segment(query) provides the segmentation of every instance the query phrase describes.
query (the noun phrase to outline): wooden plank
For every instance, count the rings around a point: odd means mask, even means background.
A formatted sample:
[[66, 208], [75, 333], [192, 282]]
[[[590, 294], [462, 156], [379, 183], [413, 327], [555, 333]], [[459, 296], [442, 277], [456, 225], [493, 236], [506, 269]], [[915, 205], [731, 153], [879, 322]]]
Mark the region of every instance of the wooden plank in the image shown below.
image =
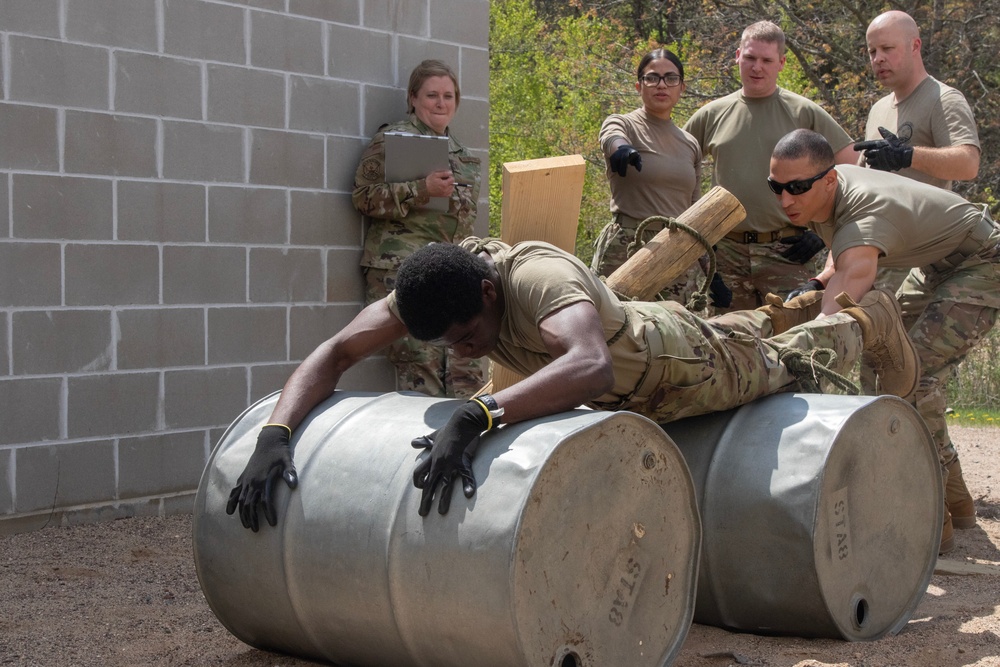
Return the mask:
[[[634, 254], [607, 278], [607, 285], [617, 292], [639, 300], [654, 300], [659, 291], [670, 284], [705, 252], [705, 247], [686, 231], [664, 228]], [[746, 212], [736, 197], [720, 186], [716, 186], [675, 219], [696, 230], [711, 244], [715, 244], [745, 218]]]
[[[586, 167], [582, 155], [568, 155], [505, 163], [503, 167], [501, 217], [501, 240], [509, 244], [527, 240], [545, 241], [574, 254]], [[491, 391], [498, 391], [510, 386], [524, 378], [520, 374], [496, 364], [491, 364]]]

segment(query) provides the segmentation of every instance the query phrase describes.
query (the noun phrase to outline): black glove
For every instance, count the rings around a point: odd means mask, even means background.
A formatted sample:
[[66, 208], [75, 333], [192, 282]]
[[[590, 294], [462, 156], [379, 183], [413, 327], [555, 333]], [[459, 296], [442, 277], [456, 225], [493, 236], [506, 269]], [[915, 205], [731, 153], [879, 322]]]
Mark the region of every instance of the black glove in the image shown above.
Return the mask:
[[796, 297], [808, 292], [815, 291], [824, 290], [824, 285], [817, 278], [813, 278], [789, 292], [785, 300], [785, 303]]
[[721, 275], [717, 272], [714, 274], [710, 284], [710, 293], [712, 298], [711, 305], [715, 307], [724, 308], [728, 308], [732, 302], [732, 291], [725, 283]]
[[272, 527], [277, 525], [277, 512], [274, 502], [274, 484], [279, 477], [284, 479], [290, 489], [295, 489], [298, 483], [297, 474], [293, 464], [289, 443], [290, 431], [286, 426], [269, 424], [263, 427], [259, 434], [255, 450], [230, 494], [226, 508], [226, 513], [232, 515], [238, 506], [240, 519], [243, 526], [257, 532], [259, 528], [258, 507], [259, 504], [267, 521]]
[[435, 493], [440, 484], [438, 514], [446, 514], [449, 510], [453, 483], [456, 475], [462, 477], [464, 495], [470, 499], [476, 491], [476, 482], [472, 469], [472, 457], [478, 444], [480, 435], [492, 425], [482, 404], [474, 400], [470, 400], [457, 409], [444, 427], [428, 435], [415, 438], [411, 443], [414, 448], [430, 449], [430, 455], [418, 463], [413, 474], [414, 486], [422, 490], [419, 514], [424, 517], [429, 513]]
[[788, 237], [782, 241], [790, 246], [782, 251], [780, 255], [792, 262], [803, 264], [813, 258], [825, 245], [821, 237], [815, 233], [809, 230], [803, 230], [802, 234], [798, 236]]
[[854, 144], [854, 151], [864, 151], [864, 155], [867, 165], [874, 169], [886, 171], [897, 171], [901, 169], [910, 167], [912, 163], [913, 147], [907, 144], [907, 140], [899, 138], [884, 127], [878, 127], [878, 131], [884, 139], [858, 142]]
[[612, 171], [616, 172], [620, 177], [625, 177], [628, 165], [631, 164], [636, 170], [641, 172], [642, 164], [640, 153], [633, 147], [627, 144], [623, 144], [610, 157], [610, 164]]

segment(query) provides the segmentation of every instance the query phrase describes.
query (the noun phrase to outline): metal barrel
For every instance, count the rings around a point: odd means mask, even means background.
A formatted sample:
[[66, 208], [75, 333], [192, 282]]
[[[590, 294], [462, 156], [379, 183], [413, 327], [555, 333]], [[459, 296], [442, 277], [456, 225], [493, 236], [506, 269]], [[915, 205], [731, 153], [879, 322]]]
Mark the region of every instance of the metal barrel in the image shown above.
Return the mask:
[[872, 640], [900, 630], [907, 623], [927, 587], [935, 565], [943, 521], [942, 483], [937, 453], [926, 425], [911, 404], [894, 397], [777, 394], [726, 412], [672, 422], [663, 426], [686, 457], [697, 491], [704, 533], [695, 615], [695, 622], [755, 633], [841, 638], [853, 641]]
[[194, 514], [195, 564], [205, 598], [222, 624], [239, 639], [258, 648], [354, 666], [602, 667], [607, 665], [664, 666], [674, 661], [692, 621], [701, 532], [691, 477], [679, 451], [656, 423], [634, 414], [576, 410], [497, 429], [483, 436], [473, 466], [479, 487], [469, 500], [456, 488], [448, 515], [418, 516], [420, 493], [411, 480], [420, 452], [411, 447], [411, 439], [443, 426], [458, 402], [408, 394], [337, 393], [313, 411], [291, 441], [300, 483], [294, 492], [279, 482], [280, 523], [253, 534], [225, 512], [226, 502], [276, 401], [274, 394], [251, 407], [231, 425], [213, 451], [197, 491]]

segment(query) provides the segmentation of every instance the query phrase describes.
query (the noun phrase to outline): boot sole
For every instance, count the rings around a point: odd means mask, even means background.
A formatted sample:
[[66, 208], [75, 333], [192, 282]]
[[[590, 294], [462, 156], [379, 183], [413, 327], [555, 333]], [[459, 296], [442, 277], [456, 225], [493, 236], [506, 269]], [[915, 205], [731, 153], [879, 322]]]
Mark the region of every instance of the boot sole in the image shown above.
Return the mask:
[[952, 516], [952, 523], [954, 528], [957, 529], [965, 530], [973, 528], [978, 524], [975, 516], [959, 517]]

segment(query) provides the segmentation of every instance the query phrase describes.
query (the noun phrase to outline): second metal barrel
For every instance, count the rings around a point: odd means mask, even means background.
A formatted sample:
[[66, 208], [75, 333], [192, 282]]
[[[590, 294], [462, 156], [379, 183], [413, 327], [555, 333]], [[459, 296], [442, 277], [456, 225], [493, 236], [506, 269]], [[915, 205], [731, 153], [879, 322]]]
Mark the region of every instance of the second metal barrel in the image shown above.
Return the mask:
[[224, 511], [229, 492], [253, 451], [257, 433], [272, 411], [276, 397], [263, 399], [234, 422], [213, 452], [197, 493], [194, 517], [195, 562], [202, 589], [213, 612], [235, 636], [256, 647], [353, 666], [522, 667], [662, 667], [672, 663], [688, 631], [693, 614], [700, 533], [693, 483], [680, 453], [658, 425], [635, 414], [577, 410], [498, 429], [485, 435], [473, 462], [479, 490], [469, 501], [456, 489], [448, 515], [418, 516], [420, 492], [411, 482], [418, 454], [409, 440], [443, 426], [458, 402], [412, 395], [336, 392], [297, 429], [292, 443], [300, 484], [292, 493], [279, 484], [280, 522], [252, 533]]
[[664, 426], [686, 458], [698, 491], [704, 533], [695, 622], [752, 632], [868, 640], [899, 631], [906, 624], [927, 588], [934, 567], [941, 534], [943, 505], [938, 456], [928, 430], [916, 410], [899, 398], [800, 394], [777, 394], [731, 411], [682, 420]]

